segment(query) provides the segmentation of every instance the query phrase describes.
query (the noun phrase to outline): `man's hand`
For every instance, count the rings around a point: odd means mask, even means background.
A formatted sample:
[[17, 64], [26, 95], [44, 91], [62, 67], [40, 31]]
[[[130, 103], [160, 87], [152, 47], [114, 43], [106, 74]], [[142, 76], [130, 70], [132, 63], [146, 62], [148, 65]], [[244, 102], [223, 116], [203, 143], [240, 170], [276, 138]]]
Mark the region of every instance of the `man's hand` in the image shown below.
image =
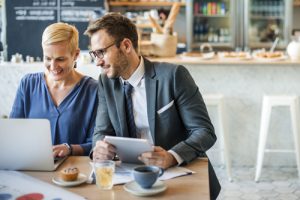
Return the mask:
[[144, 164], [149, 165], [155, 165], [160, 167], [164, 169], [166, 169], [177, 164], [177, 162], [175, 158], [174, 158], [172, 154], [162, 148], [158, 146], [155, 146], [153, 152], [146, 152], [139, 156], [139, 160], [141, 160]]
[[104, 141], [100, 140], [101, 141], [97, 141], [95, 146], [93, 150], [93, 159], [94, 161], [101, 160], [109, 160], [113, 159], [116, 154], [116, 150], [114, 146]]
[[67, 146], [63, 144], [58, 144], [60, 145], [54, 145], [52, 149], [53, 149], [53, 155], [54, 159], [56, 157], [64, 157], [68, 155], [69, 155], [70, 151], [68, 147]]

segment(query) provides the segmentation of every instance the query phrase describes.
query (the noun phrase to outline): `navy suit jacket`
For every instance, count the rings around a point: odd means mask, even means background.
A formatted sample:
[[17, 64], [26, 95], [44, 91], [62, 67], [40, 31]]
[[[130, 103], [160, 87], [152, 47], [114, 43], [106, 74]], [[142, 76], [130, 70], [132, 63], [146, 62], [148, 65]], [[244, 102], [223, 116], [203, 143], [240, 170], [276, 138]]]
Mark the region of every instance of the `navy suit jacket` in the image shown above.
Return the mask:
[[[187, 69], [183, 66], [166, 63], [151, 62], [144, 58], [145, 68], [145, 73], [144, 77], [145, 81], [147, 105], [147, 111], [149, 126], [155, 146], [160, 146], [167, 150], [173, 150], [184, 160], [184, 164], [191, 162], [196, 158], [206, 156], [205, 152], [215, 143], [216, 139], [213, 126], [211, 122], [204, 102], [197, 86]], [[125, 110], [125, 104], [122, 83], [119, 78], [115, 79], [109, 79], [105, 74], [101, 74], [99, 78], [99, 102], [93, 141], [93, 146], [97, 140], [103, 139], [105, 135], [128, 137]], [[218, 196], [220, 189], [220, 185], [211, 165], [209, 164], [209, 169], [211, 198], [214, 199]]]

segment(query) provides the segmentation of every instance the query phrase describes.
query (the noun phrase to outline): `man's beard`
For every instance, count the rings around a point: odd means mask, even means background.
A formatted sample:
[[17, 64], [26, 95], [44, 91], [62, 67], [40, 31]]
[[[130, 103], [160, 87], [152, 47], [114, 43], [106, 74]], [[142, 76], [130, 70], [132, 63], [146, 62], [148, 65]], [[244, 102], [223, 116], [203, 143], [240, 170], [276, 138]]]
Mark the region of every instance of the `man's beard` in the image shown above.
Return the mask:
[[129, 64], [129, 62], [127, 58], [121, 50], [118, 50], [118, 55], [115, 57], [119, 60], [113, 65], [115, 66], [111, 68], [116, 70], [114, 71], [113, 71], [110, 78], [118, 78], [123, 75], [124, 75], [125, 71], [130, 67]]

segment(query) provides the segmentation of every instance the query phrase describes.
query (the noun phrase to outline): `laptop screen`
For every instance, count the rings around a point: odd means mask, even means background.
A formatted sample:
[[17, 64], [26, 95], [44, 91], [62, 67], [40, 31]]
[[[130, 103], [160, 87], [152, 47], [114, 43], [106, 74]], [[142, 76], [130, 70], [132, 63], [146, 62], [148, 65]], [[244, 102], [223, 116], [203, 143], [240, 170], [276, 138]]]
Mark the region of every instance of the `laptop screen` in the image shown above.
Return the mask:
[[52, 149], [51, 134], [50, 125], [49, 121], [45, 119], [0, 119], [0, 161], [0, 169], [15, 170], [30, 170], [47, 171], [51, 171], [55, 169], [53, 156]]

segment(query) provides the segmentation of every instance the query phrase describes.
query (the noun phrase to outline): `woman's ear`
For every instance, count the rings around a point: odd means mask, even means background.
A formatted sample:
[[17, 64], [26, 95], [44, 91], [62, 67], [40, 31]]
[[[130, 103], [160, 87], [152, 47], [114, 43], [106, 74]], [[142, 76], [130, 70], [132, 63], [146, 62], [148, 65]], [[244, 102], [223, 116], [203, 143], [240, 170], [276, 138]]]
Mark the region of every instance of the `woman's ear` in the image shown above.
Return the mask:
[[76, 49], [75, 51], [74, 60], [75, 62], [77, 60], [80, 53], [80, 49]]

